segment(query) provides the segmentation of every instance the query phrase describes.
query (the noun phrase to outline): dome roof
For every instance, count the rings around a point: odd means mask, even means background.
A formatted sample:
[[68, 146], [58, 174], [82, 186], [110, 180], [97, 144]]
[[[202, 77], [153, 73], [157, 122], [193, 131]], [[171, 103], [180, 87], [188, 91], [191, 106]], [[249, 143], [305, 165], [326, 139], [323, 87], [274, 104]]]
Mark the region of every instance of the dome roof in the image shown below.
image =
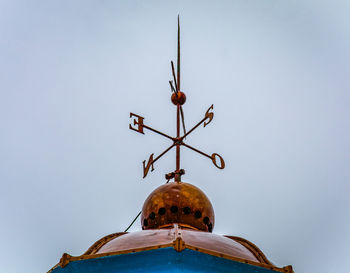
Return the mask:
[[110, 241], [105, 244], [95, 252], [96, 254], [109, 253], [120, 251], [126, 251], [132, 249], [144, 249], [174, 246], [178, 241], [178, 250], [182, 250], [186, 248], [197, 250], [206, 250], [209, 252], [215, 252], [221, 254], [255, 262], [260, 262], [258, 257], [250, 250], [239, 242], [226, 237], [206, 232], [179, 228], [176, 224], [170, 229], [148, 230], [144, 231], [134, 232], [120, 236]]
[[[154, 250], [164, 250], [172, 248], [181, 253], [186, 250], [198, 252], [241, 263], [263, 268], [277, 272], [293, 273], [292, 267], [288, 266], [281, 268], [277, 267], [270, 262], [259, 248], [247, 240], [239, 237], [218, 235], [211, 233], [192, 229], [185, 225], [177, 224], [172, 224], [165, 228], [144, 230], [130, 233], [122, 232], [108, 235], [95, 242], [82, 256], [72, 256], [65, 253], [58, 264], [47, 273], [54, 271], [58, 267], [63, 268], [72, 262], [78, 261], [98, 259], [104, 257], [114, 257], [121, 256], [132, 253], [143, 253]], [[256, 269], [254, 272], [263, 272]]]
[[263, 263], [268, 265], [272, 265], [267, 259], [260, 249], [250, 242], [242, 238], [230, 236], [223, 236], [201, 231], [190, 229], [181, 225], [175, 224], [170, 226], [166, 229], [146, 230], [129, 233], [118, 233], [109, 235], [99, 240], [86, 251], [83, 255], [102, 255], [110, 253], [124, 253], [133, 252], [170, 247], [174, 247], [177, 251], [181, 251], [186, 248], [210, 254], [216, 254], [221, 257], [232, 257], [255, 263]]
[[182, 224], [198, 230], [212, 232], [214, 226], [215, 218], [214, 211], [211, 203], [203, 191], [191, 184], [182, 182], [170, 182], [159, 187], [152, 192], [145, 201], [142, 210], [141, 221], [142, 229], [152, 229], [161, 228], [168, 225], [176, 223]]

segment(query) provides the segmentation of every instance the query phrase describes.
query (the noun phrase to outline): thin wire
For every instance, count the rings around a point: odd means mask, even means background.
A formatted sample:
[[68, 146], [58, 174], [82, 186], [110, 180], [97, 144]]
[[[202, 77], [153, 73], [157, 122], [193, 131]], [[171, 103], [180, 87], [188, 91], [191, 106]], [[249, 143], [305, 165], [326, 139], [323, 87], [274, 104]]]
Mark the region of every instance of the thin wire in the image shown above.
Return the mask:
[[127, 232], [129, 229], [134, 223], [140, 215], [142, 211], [140, 211], [131, 223], [124, 232]]
[[[127, 232], [131, 227], [140, 215], [142, 211], [141, 210], [133, 220], [129, 226], [128, 226], [124, 232]], [[169, 183], [170, 179], [168, 179], [166, 183], [166, 184]]]

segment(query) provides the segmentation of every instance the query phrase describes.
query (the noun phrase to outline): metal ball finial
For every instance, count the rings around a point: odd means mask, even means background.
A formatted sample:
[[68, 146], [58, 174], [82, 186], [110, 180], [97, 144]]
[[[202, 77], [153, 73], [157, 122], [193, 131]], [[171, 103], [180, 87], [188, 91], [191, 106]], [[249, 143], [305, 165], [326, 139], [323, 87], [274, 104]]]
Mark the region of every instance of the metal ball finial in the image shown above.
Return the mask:
[[183, 92], [180, 91], [172, 93], [171, 100], [174, 105], [183, 105], [186, 101], [186, 96]]

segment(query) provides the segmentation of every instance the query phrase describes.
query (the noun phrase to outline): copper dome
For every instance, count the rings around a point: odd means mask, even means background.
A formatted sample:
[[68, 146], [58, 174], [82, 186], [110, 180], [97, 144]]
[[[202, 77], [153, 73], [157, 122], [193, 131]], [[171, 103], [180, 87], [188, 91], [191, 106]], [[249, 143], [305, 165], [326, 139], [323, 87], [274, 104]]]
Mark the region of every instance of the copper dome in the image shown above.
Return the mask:
[[211, 203], [203, 191], [191, 184], [182, 182], [171, 182], [155, 189], [148, 197], [144, 203], [142, 211], [141, 220], [142, 229], [157, 229], [175, 223], [179, 223], [193, 228], [199, 230], [212, 232], [215, 220], [214, 211]]

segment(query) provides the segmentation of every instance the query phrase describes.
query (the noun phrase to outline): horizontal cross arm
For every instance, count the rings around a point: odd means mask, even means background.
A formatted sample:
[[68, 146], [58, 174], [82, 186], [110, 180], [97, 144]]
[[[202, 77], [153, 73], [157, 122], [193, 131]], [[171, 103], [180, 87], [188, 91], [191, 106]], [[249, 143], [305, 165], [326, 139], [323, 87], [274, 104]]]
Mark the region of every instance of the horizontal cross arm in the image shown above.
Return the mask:
[[174, 141], [174, 138], [164, 133], [150, 127], [144, 124], [143, 123], [143, 127], [149, 130], [161, 135]]

